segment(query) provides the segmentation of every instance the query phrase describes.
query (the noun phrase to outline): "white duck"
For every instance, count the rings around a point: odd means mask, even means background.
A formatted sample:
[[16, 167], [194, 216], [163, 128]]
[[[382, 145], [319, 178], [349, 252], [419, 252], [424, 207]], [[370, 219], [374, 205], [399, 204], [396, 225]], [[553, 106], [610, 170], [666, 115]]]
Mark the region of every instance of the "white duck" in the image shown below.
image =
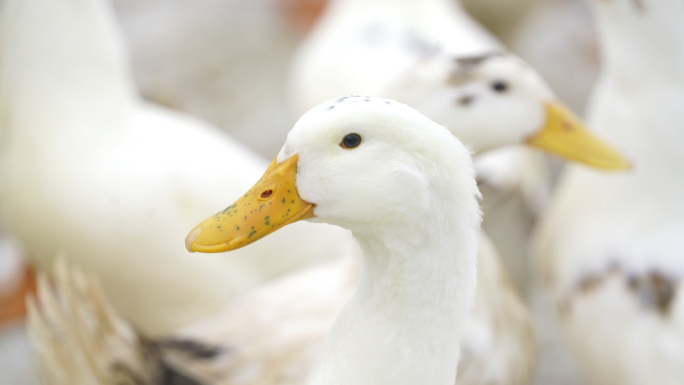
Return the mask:
[[684, 3], [676, 0], [615, 0], [593, 2], [599, 29], [604, 67], [590, 107], [589, 120], [597, 131], [619, 144], [635, 161], [633, 172], [607, 176], [579, 167], [571, 167], [562, 178], [555, 198], [539, 229], [535, 244], [568, 341], [580, 366], [592, 384], [684, 384], [684, 298], [682, 294], [684, 273], [684, 183], [682, 176], [684, 157], [680, 147], [684, 137]]
[[330, 226], [301, 225], [225, 258], [188, 258], [182, 243], [170, 241], [184, 236], [188, 227], [252, 184], [269, 164], [213, 127], [195, 119], [143, 102], [137, 95], [128, 70], [124, 50], [107, 4], [100, 0], [8, 0], [2, 2], [0, 72], [2, 143], [0, 180], [2, 216], [7, 228], [22, 240], [38, 268], [49, 266], [56, 252], [65, 252], [68, 259], [95, 274], [119, 311], [147, 333], [159, 334], [208, 316], [225, 307], [234, 297], [277, 275], [328, 256], [348, 255], [355, 246], [347, 233]]
[[[440, 52], [456, 56], [478, 56], [502, 49], [501, 45], [482, 27], [466, 13], [458, 0], [333, 0], [299, 49], [293, 61], [291, 72], [291, 98], [295, 112], [299, 114], [329, 98], [352, 94], [397, 98], [388, 89], [423, 59]], [[525, 270], [527, 256], [527, 239], [539, 204], [535, 201], [529, 202], [526, 198], [536, 199], [547, 195], [550, 183], [544, 158], [538, 153], [528, 149], [510, 148], [488, 153], [482, 159], [476, 158], [475, 164], [485, 196], [483, 207], [486, 229], [492, 231], [494, 243], [502, 250], [506, 250], [503, 258], [512, 261], [507, 264], [519, 266], [514, 275], [516, 283], [523, 288], [528, 276]], [[435, 121], [448, 127], [448, 123], [431, 116]], [[396, 99], [414, 106], [415, 99], [410, 101]], [[423, 114], [429, 112], [417, 107]]]
[[[343, 305], [351, 296], [358, 277], [358, 260], [348, 259], [295, 274], [264, 287], [242, 299], [220, 316], [192, 326], [177, 335], [172, 343], [163, 343], [165, 362], [207, 383], [243, 384], [297, 384], [303, 382], [317, 349]], [[453, 109], [452, 131], [461, 131], [474, 142], [480, 142], [484, 148], [498, 146], [508, 141], [523, 141], [528, 137], [540, 146], [572, 156], [572, 146], [563, 148], [562, 144], [584, 144], [588, 152], [573, 154], [595, 162], [608, 150], [599, 145], [592, 158], [592, 141], [583, 137], [581, 123], [558, 104], [538, 77], [515, 57], [494, 55], [476, 60], [455, 61], [446, 57], [424, 65], [432, 68], [415, 76], [429, 75], [431, 79], [416, 83], [414, 77], [406, 77], [406, 83], [397, 87], [407, 93], [418, 84], [430, 85], [428, 92], [435, 95], [434, 104]], [[495, 249], [481, 234], [479, 283], [474, 311], [461, 346], [464, 353], [459, 384], [525, 384], [533, 373], [535, 350], [529, 317], [499, 264]], [[510, 128], [518, 132], [499, 143], [484, 141], [505, 126], [494, 120], [484, 125], [477, 125], [476, 115], [496, 116], [504, 122], [522, 109], [533, 115], [527, 124]], [[507, 83], [507, 92], [501, 93], [490, 86], [493, 80]], [[472, 101], [457, 108], [450, 102], [467, 96]], [[218, 352], [223, 348], [231, 354], [197, 354], [197, 347], [208, 346], [199, 352]], [[561, 129], [563, 121], [571, 130]], [[75, 350], [85, 350], [76, 343]], [[441, 98], [448, 102], [439, 105]], [[609, 151], [606, 160], [613, 156]], [[135, 341], [128, 346], [137, 346]]]
[[[349, 98], [342, 101], [327, 102], [304, 115], [292, 129], [283, 148], [259, 182], [227, 211], [210, 218], [191, 233], [186, 241], [189, 248], [198, 251], [223, 251], [242, 247], [292, 222], [303, 219], [343, 226], [351, 230], [363, 250], [364, 263], [358, 288], [337, 319], [306, 382], [310, 384], [416, 384], [453, 385], [460, 353], [458, 343], [465, 326], [475, 293], [477, 237], [481, 215], [477, 200], [479, 195], [468, 150], [448, 131], [409, 107], [384, 99]], [[217, 232], [231, 241], [214, 244]]]

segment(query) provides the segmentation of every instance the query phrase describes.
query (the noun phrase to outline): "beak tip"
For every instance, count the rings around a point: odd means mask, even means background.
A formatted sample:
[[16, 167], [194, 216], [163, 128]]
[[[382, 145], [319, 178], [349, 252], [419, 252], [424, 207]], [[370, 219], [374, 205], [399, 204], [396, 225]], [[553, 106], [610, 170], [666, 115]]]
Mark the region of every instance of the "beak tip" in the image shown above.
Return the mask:
[[198, 228], [193, 229], [188, 235], [185, 240], [185, 246], [187, 250], [188, 251], [192, 253], [195, 252], [193, 245], [194, 243], [201, 234], [202, 232], [202, 228], [200, 227], [196, 227]]

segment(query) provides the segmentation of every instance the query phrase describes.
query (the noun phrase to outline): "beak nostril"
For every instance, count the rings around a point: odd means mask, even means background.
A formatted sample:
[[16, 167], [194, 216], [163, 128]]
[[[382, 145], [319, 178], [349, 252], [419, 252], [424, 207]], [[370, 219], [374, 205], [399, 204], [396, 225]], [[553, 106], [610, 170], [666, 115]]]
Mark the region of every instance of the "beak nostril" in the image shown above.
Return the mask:
[[261, 193], [261, 198], [265, 199], [271, 197], [272, 193], [273, 195], [273, 191], [272, 188]]

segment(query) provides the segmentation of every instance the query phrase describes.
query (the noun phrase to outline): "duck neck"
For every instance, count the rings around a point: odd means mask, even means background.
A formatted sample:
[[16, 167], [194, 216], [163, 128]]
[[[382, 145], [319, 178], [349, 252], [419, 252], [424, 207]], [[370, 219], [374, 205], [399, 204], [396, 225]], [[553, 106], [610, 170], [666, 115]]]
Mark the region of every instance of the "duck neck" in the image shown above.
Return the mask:
[[601, 41], [604, 64], [599, 84], [591, 100], [588, 121], [597, 131], [609, 138], [635, 160], [635, 167], [623, 183], [635, 183], [640, 189], [648, 186], [649, 190], [668, 195], [668, 199], [678, 200], [684, 185], [671, 183], [684, 165], [680, 143], [684, 140], [684, 115], [682, 111], [684, 100], [684, 2], [677, 0], [625, 0], [603, 1], [595, 0], [595, 6]]
[[[408, 225], [394, 231], [386, 230], [381, 234], [375, 233], [371, 236], [355, 233], [365, 256], [359, 285], [354, 296], [341, 313], [326, 341], [322, 353], [309, 378], [308, 385], [355, 384], [360, 385], [407, 384], [454, 385], [459, 354], [459, 343], [466, 318], [472, 304], [476, 282], [476, 260], [477, 240], [473, 229], [478, 223], [460, 224], [450, 221], [437, 221], [433, 218], [414, 226]], [[455, 218], [459, 216], [456, 212], [445, 210]]]
[[655, 77], [670, 83], [675, 82], [684, 83], [684, 10], [684, 2], [677, 0], [623, 0], [605, 1], [595, 0], [594, 5], [602, 47], [602, 58], [604, 62], [604, 74], [609, 74], [628, 84], [645, 80], [652, 82]]
[[0, 26], [0, 122], [3, 128], [3, 144], [20, 142], [27, 143], [88, 143], [90, 138], [109, 142], [114, 127], [119, 127], [126, 120], [135, 100], [134, 86], [129, 75], [122, 42], [114, 26], [113, 13], [101, 0], [4, 0], [2, 4]]

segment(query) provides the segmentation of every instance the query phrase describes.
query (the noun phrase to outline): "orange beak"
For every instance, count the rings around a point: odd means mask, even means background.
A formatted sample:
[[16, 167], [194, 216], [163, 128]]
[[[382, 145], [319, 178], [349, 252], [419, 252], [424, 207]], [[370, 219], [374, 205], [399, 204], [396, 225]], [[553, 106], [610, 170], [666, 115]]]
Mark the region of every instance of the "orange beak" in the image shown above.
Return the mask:
[[244, 196], [222, 211], [207, 219], [194, 228], [186, 238], [185, 244], [188, 251], [195, 252], [213, 253], [234, 250], [250, 244], [260, 239], [284, 226], [297, 221], [313, 217], [313, 210], [315, 205], [305, 201], [300, 197], [296, 187], [296, 180], [298, 155], [295, 155], [279, 164], [274, 160], [261, 178]]

